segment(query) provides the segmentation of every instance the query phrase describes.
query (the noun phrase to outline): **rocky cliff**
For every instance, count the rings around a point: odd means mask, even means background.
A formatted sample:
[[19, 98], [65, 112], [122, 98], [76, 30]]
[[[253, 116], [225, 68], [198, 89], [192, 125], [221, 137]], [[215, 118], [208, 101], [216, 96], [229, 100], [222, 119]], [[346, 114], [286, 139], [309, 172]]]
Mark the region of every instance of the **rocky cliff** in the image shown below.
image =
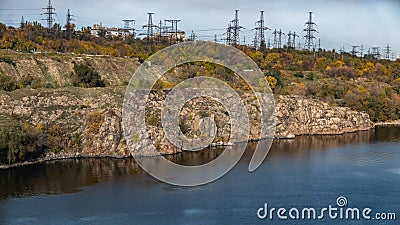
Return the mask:
[[[60, 146], [59, 151], [49, 151], [46, 157], [57, 158], [79, 156], [104, 156], [123, 157], [131, 155], [124, 140], [121, 122], [121, 108], [124, 95], [125, 87], [107, 87], [86, 89], [78, 88], [44, 89], [25, 89], [8, 92], [0, 92], [0, 125], [7, 126], [14, 123], [18, 123], [35, 130], [45, 133], [48, 139], [52, 140]], [[369, 129], [374, 126], [366, 113], [357, 112], [341, 107], [332, 107], [325, 103], [318, 100], [306, 99], [299, 96], [275, 96], [276, 110], [276, 138], [292, 138], [296, 135], [311, 134], [339, 134]], [[222, 144], [228, 142], [230, 129], [229, 118], [220, 104], [214, 103], [209, 103], [204, 99], [199, 98], [186, 106], [181, 113], [182, 122], [181, 127], [187, 136], [198, 136], [198, 123], [202, 116], [211, 116], [200, 113], [194, 113], [192, 109], [198, 109], [207, 104], [207, 111], [218, 112], [213, 116], [218, 128], [215, 143]], [[158, 112], [149, 110], [147, 118], [148, 129], [153, 140], [164, 154], [176, 153], [182, 150], [169, 145], [159, 124]], [[153, 92], [150, 104], [160, 106], [160, 102], [164, 97], [165, 91]], [[251, 128], [257, 127], [257, 116], [251, 116], [257, 110], [256, 106], [250, 104], [247, 108], [250, 112], [250, 119]], [[251, 129], [250, 139], [256, 140], [260, 137], [255, 129]]]
[[371, 121], [367, 113], [353, 111], [346, 107], [333, 107], [323, 101], [309, 99], [299, 96], [278, 96], [275, 98], [277, 115], [277, 127], [276, 136], [285, 138], [289, 137], [293, 137], [296, 135], [341, 134], [345, 133], [371, 129], [375, 126]]
[[28, 80], [34, 83], [33, 85], [57, 87], [64, 87], [70, 85], [69, 75], [73, 70], [74, 64], [84, 64], [93, 68], [100, 74], [102, 79], [106, 81], [106, 83], [112, 86], [128, 82], [135, 71], [140, 64], [136, 59], [121, 58], [117, 57], [101, 56], [62, 54], [36, 54], [12, 53], [4, 50], [0, 50], [0, 72], [12, 78], [18, 83]]

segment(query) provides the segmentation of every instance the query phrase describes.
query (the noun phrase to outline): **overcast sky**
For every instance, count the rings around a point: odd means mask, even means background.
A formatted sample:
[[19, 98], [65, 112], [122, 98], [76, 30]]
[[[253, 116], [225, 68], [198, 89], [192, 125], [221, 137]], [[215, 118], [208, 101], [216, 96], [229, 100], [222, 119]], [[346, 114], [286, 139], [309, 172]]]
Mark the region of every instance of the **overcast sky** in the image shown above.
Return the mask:
[[[291, 32], [301, 33], [310, 11], [314, 11], [314, 21], [317, 25], [317, 37], [321, 39], [322, 47], [339, 49], [343, 45], [348, 52], [352, 45], [364, 45], [366, 50], [370, 47], [378, 46], [382, 49], [389, 43], [394, 54], [400, 53], [400, 0], [225, 0], [219, 1], [213, 0], [78, 0], [52, 0], [53, 5], [56, 9], [55, 21], [64, 24], [66, 11], [70, 9], [78, 27], [85, 26], [91, 26], [95, 23], [101, 23], [106, 26], [123, 27], [122, 19], [136, 19], [135, 28], [140, 30], [147, 21], [147, 12], [154, 12], [153, 19], [155, 23], [165, 19], [181, 19], [178, 28], [190, 34], [192, 29], [200, 39], [214, 39], [214, 34], [217, 34], [219, 39], [223, 38], [224, 29], [234, 16], [234, 9], [239, 9], [240, 24], [245, 28], [241, 34], [241, 42], [246, 38], [246, 43], [250, 43], [254, 37], [255, 21], [259, 20], [259, 10], [266, 10], [265, 20], [266, 26], [272, 29], [281, 29], [285, 33]], [[41, 8], [46, 6], [48, 0], [0, 0], [0, 22], [16, 26], [22, 16], [29, 21], [41, 21]], [[272, 39], [272, 31], [268, 31], [265, 39]], [[35, 10], [8, 10], [10, 9], [37, 9]], [[304, 37], [300, 40], [304, 43]]]

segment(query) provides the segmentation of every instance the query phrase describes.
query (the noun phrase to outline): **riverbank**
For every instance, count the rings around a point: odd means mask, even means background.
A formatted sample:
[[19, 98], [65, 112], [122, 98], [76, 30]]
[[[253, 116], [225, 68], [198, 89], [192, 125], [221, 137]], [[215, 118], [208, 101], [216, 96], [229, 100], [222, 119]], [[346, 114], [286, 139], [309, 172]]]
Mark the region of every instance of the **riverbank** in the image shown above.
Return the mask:
[[[361, 130], [353, 132], [349, 132], [338, 134], [325, 134], [321, 135], [313, 134], [314, 135], [306, 134], [301, 135], [291, 138], [282, 138], [280, 139], [276, 138], [273, 143], [287, 140], [298, 139], [304, 140], [299, 142], [302, 146], [299, 148], [304, 148], [310, 144], [309, 141], [305, 141], [304, 138], [307, 137], [311, 138], [313, 143], [315, 144], [315, 138], [322, 139], [325, 141], [319, 141], [321, 144], [321, 146], [333, 146], [330, 141], [326, 142], [326, 140], [329, 140], [338, 136], [345, 138], [345, 142], [356, 141], [365, 141], [371, 136], [369, 131], [375, 129], [375, 127], [383, 127], [400, 126], [400, 119], [395, 121], [379, 122], [369, 129]], [[56, 154], [52, 153], [48, 153], [46, 156], [35, 160], [22, 162], [11, 164], [0, 164], [0, 169], [8, 169], [17, 167], [30, 165], [52, 161], [75, 159], [121, 159], [132, 158], [131, 155], [120, 156], [104, 155], [81, 155], [77, 153], [60, 153]], [[365, 134], [367, 135], [357, 135], [357, 133]], [[360, 136], [363, 139], [358, 140]], [[352, 137], [356, 134], [356, 138]]]
[[[24, 132], [31, 132], [38, 136], [40, 143], [49, 146], [46, 152], [50, 160], [60, 154], [60, 158], [68, 158], [77, 156], [92, 157], [108, 156], [117, 158], [130, 157], [131, 153], [126, 144], [122, 126], [122, 104], [126, 87], [120, 87], [92, 88], [30, 89], [23, 89], [10, 92], [0, 92], [0, 128], [4, 126], [5, 132], [12, 126], [21, 126]], [[369, 118], [368, 114], [361, 112], [357, 112], [345, 107], [334, 107], [317, 99], [310, 99], [300, 96], [279, 95], [275, 97], [276, 118], [275, 116], [276, 127], [275, 138], [280, 139], [293, 138], [299, 135], [311, 135], [340, 134], [371, 129], [374, 125]], [[206, 99], [198, 98], [187, 103], [182, 110], [180, 117], [181, 122], [180, 127], [184, 130], [184, 134], [190, 137], [197, 137], [201, 134], [199, 123], [204, 116], [204, 111], [212, 113], [217, 126], [216, 135], [212, 145], [225, 145], [233, 141], [229, 140], [231, 124], [229, 116], [222, 105], [215, 102], [210, 102]], [[171, 145], [162, 128], [160, 119], [162, 102], [169, 91], [157, 91], [152, 93], [147, 112], [146, 124], [151, 138], [162, 154], [166, 155], [183, 152], [180, 148]], [[242, 99], [248, 110], [250, 129], [249, 140], [254, 141], [265, 138], [260, 133], [260, 115], [257, 103], [252, 100], [252, 96], [244, 95]], [[228, 99], [226, 104], [231, 104]]]
[[[283, 141], [290, 141], [290, 142], [298, 140], [301, 145], [299, 148], [303, 149], [309, 145], [308, 141], [304, 141], [305, 137], [311, 138], [313, 143], [315, 144], [317, 139], [321, 146], [334, 146], [331, 142], [336, 136], [340, 136], [344, 138], [345, 142], [366, 140], [369, 136], [368, 132], [374, 128], [366, 130], [362, 130], [354, 132], [348, 132], [340, 134], [331, 134], [315, 135], [317, 134], [309, 135], [302, 135], [296, 136], [292, 138], [275, 138], [273, 143], [280, 143]], [[43, 163], [51, 161], [74, 159], [123, 159], [132, 158], [131, 155], [118, 156], [106, 155], [81, 155], [77, 153], [68, 153], [62, 152], [57, 154], [49, 152], [43, 157], [33, 160], [22, 162], [15, 163], [11, 164], [0, 164], [0, 170], [8, 169], [12, 168]], [[172, 156], [183, 152], [178, 152], [180, 153], [164, 154], [162, 155], [166, 156]], [[224, 145], [215, 145], [212, 147], [220, 147]], [[258, 141], [251, 141], [250, 144], [256, 142]], [[356, 138], [352, 137], [356, 134]], [[319, 139], [323, 139], [324, 141], [319, 140]], [[391, 125], [385, 125], [388, 127]], [[360, 138], [361, 136], [361, 140], [357, 140]]]
[[125, 158], [131, 158], [131, 156], [118, 157], [103, 155], [105, 156], [100, 155], [96, 156], [84, 156], [68, 154], [56, 154], [58, 155], [41, 157], [41, 158], [29, 161], [15, 163], [13, 164], [0, 164], [0, 170], [3, 169], [8, 169], [17, 167], [30, 165], [42, 163], [50, 161], [64, 160], [73, 159], [86, 159], [93, 158], [91, 159], [102, 158], [122, 159]]
[[375, 126], [400, 126], [400, 120], [393, 120], [395, 121], [391, 121], [379, 122], [375, 123]]

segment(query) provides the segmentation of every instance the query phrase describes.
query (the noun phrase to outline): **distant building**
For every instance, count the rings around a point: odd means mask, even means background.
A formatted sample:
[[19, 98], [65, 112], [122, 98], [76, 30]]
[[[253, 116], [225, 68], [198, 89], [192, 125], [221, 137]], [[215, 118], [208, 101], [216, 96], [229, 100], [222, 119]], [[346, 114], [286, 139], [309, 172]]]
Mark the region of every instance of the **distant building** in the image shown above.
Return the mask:
[[128, 30], [121, 28], [112, 27], [112, 28], [105, 27], [100, 24], [94, 24], [92, 28], [91, 29], [91, 35], [98, 37], [117, 37], [115, 36], [123, 37], [128, 36], [134, 34], [132, 30]]
[[[172, 32], [165, 32], [161, 33], [161, 37], [165, 39], [169, 39], [174, 40], [179, 39], [177, 40], [185, 41], [186, 39], [186, 33], [183, 31], [177, 31], [176, 33]], [[158, 32], [156, 33], [154, 33], [152, 37], [156, 37], [160, 36], [160, 33]]]
[[[94, 24], [90, 31], [91, 35], [98, 37], [118, 37], [116, 36], [123, 37], [135, 34], [134, 33], [132, 29], [126, 30], [128, 29], [114, 27], [108, 28], [110, 27], [105, 27], [100, 24]], [[174, 40], [185, 41], [186, 39], [186, 33], [183, 31], [178, 30], [177, 32], [172, 31], [162, 32], [161, 35], [162, 38], [168, 40]], [[158, 31], [157, 33], [153, 33], [152, 38], [155, 38], [160, 37], [160, 33]]]

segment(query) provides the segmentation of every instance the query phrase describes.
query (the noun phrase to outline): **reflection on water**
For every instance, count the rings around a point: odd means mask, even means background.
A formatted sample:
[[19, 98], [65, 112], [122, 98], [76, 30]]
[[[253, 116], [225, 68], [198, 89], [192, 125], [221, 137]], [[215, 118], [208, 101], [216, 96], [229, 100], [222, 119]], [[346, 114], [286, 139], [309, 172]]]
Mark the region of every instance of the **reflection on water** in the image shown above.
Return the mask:
[[391, 169], [386, 170], [391, 173], [393, 173], [397, 175], [400, 175], [400, 168], [395, 168]]
[[373, 136], [372, 141], [376, 141], [395, 142], [399, 142], [400, 140], [400, 127], [398, 126], [385, 126], [383, 127], [379, 127], [375, 129], [375, 132], [373, 132]]
[[[118, 177], [125, 176], [137, 176], [144, 173], [132, 158], [123, 159], [101, 158], [93, 159], [74, 159], [54, 161], [8, 169], [0, 170], [0, 200], [9, 197], [34, 195], [67, 193], [79, 191], [81, 187], [111, 180]], [[301, 136], [291, 140], [276, 140], [273, 144], [268, 157], [277, 157], [288, 156], [293, 158], [304, 157], [303, 151], [325, 151], [331, 148], [351, 144], [382, 142], [396, 142], [400, 141], [400, 131], [399, 127], [381, 127], [374, 130], [341, 135], [319, 136]], [[213, 160], [223, 152], [223, 148], [214, 148], [197, 152], [187, 152], [179, 154], [167, 156], [169, 160], [185, 165], [198, 165], [206, 163]], [[248, 163], [254, 149], [256, 143], [249, 143], [243, 158], [240, 163]], [[372, 157], [354, 154], [355, 155], [344, 160], [353, 160], [361, 164], [365, 160]], [[383, 153], [373, 153], [377, 156], [372, 158], [378, 161], [385, 161], [386, 157], [393, 157], [393, 155], [388, 156]], [[400, 173], [395, 168], [390, 173]]]
[[91, 185], [100, 182], [107, 181], [119, 176], [138, 174], [143, 172], [131, 158], [121, 160], [108, 158], [92, 159], [71, 159], [56, 161], [51, 161], [43, 163], [2, 170], [0, 170], [0, 199], [5, 197], [34, 195], [45, 194], [58, 194], [79, 191], [79, 188], [86, 185]]
[[224, 150], [224, 147], [214, 147], [212, 148], [208, 148], [198, 151], [189, 151], [172, 155], [170, 155], [166, 156], [167, 159], [175, 163], [176, 163], [187, 166], [193, 166], [205, 164], [213, 160], [222, 154]]

